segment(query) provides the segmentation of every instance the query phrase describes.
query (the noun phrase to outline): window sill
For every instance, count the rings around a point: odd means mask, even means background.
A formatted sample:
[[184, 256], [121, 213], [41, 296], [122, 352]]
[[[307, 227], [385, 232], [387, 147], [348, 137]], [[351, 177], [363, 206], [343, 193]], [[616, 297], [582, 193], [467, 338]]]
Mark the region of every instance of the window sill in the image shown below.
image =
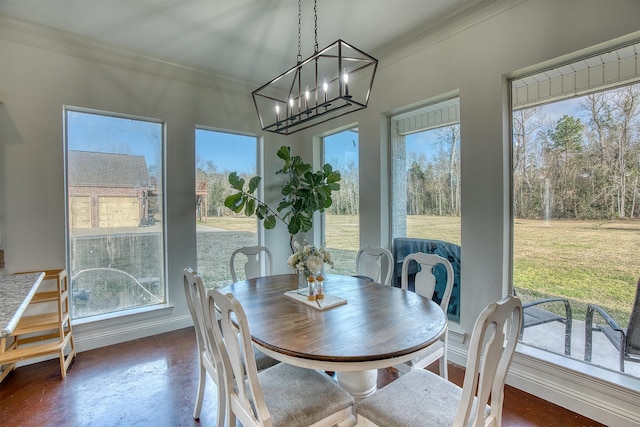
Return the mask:
[[567, 371], [570, 371], [579, 376], [587, 377], [620, 387], [637, 393], [640, 388], [640, 379], [624, 373], [614, 371], [570, 357], [539, 349], [519, 342], [514, 359], [520, 362], [532, 363], [532, 360]]
[[607, 425], [640, 425], [640, 415], [637, 410], [640, 405], [640, 379], [593, 365], [580, 360], [542, 350], [519, 343], [510, 369], [507, 383], [517, 388], [555, 403]]
[[109, 323], [111, 322], [122, 323], [117, 320], [120, 320], [128, 323], [132, 321], [144, 320], [160, 316], [171, 315], [175, 306], [167, 304], [159, 304], [157, 305], [149, 306], [123, 311], [114, 312], [76, 319], [72, 319], [72, 327], [101, 323]]

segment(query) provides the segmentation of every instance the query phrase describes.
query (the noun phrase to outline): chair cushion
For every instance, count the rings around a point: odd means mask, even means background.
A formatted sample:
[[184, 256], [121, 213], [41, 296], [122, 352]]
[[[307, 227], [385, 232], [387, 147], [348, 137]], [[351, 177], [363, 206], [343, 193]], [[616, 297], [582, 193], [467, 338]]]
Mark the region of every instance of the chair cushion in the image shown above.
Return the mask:
[[548, 323], [553, 321], [566, 322], [565, 317], [556, 314], [546, 310], [535, 307], [526, 307], [524, 310], [524, 314], [523, 323], [525, 328], [528, 327]]
[[618, 351], [621, 351], [621, 338], [623, 338], [620, 332], [615, 330], [608, 325], [597, 325], [600, 329], [614, 346]]
[[[356, 414], [362, 416], [380, 426], [408, 427], [425, 426], [452, 426], [457, 412], [462, 393], [461, 388], [437, 375], [423, 369], [416, 369], [409, 372], [378, 391], [369, 397], [356, 404]], [[468, 425], [472, 424], [471, 419]]]
[[280, 363], [259, 373], [258, 377], [262, 388], [266, 404], [272, 417], [273, 425], [287, 427], [308, 426], [336, 412], [350, 407], [354, 402], [354, 398], [326, 375], [317, 371]]

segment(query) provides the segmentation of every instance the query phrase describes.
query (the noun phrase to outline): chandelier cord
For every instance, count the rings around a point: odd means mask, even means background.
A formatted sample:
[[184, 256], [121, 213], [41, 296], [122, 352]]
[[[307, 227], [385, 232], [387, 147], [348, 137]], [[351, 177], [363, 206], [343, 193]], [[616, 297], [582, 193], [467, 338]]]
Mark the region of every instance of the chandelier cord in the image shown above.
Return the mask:
[[317, 0], [314, 0], [314, 33], [315, 40], [314, 49], [314, 53], [317, 53], [319, 48], [318, 45], [318, 27], [317, 6]]
[[301, 48], [301, 0], [298, 0], [298, 47], [297, 62], [299, 65], [302, 61]]

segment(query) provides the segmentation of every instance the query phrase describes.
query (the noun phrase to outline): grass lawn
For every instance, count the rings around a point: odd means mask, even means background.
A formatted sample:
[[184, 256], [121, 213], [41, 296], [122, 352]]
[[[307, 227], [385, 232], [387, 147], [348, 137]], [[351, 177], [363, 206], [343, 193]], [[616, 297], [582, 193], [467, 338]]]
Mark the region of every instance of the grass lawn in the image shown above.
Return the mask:
[[[640, 221], [562, 221], [516, 220], [514, 232], [514, 283], [521, 298], [526, 301], [551, 296], [564, 296], [571, 300], [574, 318], [583, 319], [587, 303], [594, 302], [602, 306], [623, 326], [627, 324], [635, 291], [635, 285], [640, 275]], [[354, 267], [355, 254], [359, 246], [358, 216], [327, 215], [326, 220], [327, 243], [337, 264], [334, 272], [351, 273]], [[236, 245], [242, 241], [250, 241], [256, 224], [255, 218], [233, 217], [210, 217], [207, 225], [231, 231], [240, 231], [240, 235], [232, 238], [231, 233], [215, 241], [215, 250], [199, 240], [199, 251], [207, 252], [207, 261], [212, 269], [228, 273], [228, 255], [231, 243]], [[444, 240], [460, 244], [460, 218], [425, 216], [408, 216], [407, 221], [407, 236]], [[213, 267], [213, 256], [222, 258], [217, 267]], [[229, 280], [224, 277], [215, 280]]]

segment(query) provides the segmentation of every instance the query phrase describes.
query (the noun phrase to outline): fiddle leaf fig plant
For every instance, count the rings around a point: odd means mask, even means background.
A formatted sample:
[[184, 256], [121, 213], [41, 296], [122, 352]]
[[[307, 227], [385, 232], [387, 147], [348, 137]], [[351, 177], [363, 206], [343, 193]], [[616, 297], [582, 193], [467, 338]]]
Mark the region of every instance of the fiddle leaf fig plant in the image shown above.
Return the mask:
[[250, 179], [247, 186], [245, 180], [239, 177], [236, 172], [230, 173], [228, 177], [230, 185], [236, 192], [225, 199], [225, 206], [237, 214], [243, 211], [248, 216], [254, 215], [263, 222], [265, 229], [273, 229], [276, 225], [277, 220], [282, 221], [287, 227], [289, 233], [292, 237], [301, 232], [308, 232], [313, 226], [313, 215], [316, 211], [323, 212], [332, 205], [332, 192], [340, 189], [341, 176], [339, 171], [333, 169], [330, 164], [324, 164], [321, 170], [314, 172], [311, 165], [304, 162], [300, 156], [291, 156], [290, 146], [281, 146], [276, 155], [284, 162], [282, 168], [275, 173], [288, 175], [289, 180], [283, 185], [281, 192], [283, 197], [275, 210], [256, 197], [255, 193], [261, 182], [261, 176], [255, 176]]

